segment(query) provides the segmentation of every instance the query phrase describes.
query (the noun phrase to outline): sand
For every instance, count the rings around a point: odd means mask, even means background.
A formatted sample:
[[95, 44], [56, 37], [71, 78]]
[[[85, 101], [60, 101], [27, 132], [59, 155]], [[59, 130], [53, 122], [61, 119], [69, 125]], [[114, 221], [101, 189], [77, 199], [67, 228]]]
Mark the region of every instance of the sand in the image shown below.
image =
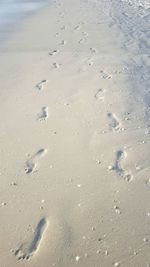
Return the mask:
[[[0, 216], [1, 220], [0, 235], [1, 239], [0, 254], [0, 267], [22, 267], [26, 266], [39, 267], [75, 267], [109, 267], [113, 266], [138, 267], [147, 267], [150, 263], [149, 255], [150, 235], [150, 190], [149, 161], [150, 157], [149, 118], [149, 71], [150, 59], [148, 55], [148, 45], [147, 32], [142, 33], [142, 27], [147, 27], [147, 17], [148, 7], [143, 5], [143, 12], [140, 6], [132, 5], [119, 0], [117, 7], [114, 0], [110, 1], [56, 0], [47, 7], [38, 11], [18, 25], [13, 35], [0, 45], [0, 121]], [[143, 21], [143, 26], [136, 24], [137, 7], [141, 12], [138, 18], [138, 22]]]

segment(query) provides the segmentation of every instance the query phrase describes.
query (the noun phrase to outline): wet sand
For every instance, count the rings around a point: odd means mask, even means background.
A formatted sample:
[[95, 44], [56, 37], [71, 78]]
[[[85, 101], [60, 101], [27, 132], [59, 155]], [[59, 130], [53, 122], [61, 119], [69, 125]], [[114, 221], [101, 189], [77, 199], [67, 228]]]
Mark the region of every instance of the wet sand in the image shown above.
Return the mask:
[[[1, 266], [8, 267], [26, 266], [39, 267], [47, 266], [68, 267], [100, 267], [122, 266], [129, 267], [147, 267], [150, 262], [149, 258], [150, 206], [149, 198], [150, 194], [149, 160], [150, 156], [148, 90], [148, 67], [150, 63], [145, 42], [145, 47], [140, 48], [140, 38], [146, 38], [136, 27], [132, 20], [132, 26], [134, 34], [130, 35], [129, 26], [134, 15], [128, 17], [128, 32], [125, 23], [118, 22], [120, 18], [125, 19], [124, 11], [117, 16], [114, 11], [116, 7], [113, 0], [109, 10], [105, 1], [82, 1], [64, 0], [55, 2], [22, 22], [16, 32], [0, 46], [1, 65], [0, 70], [0, 148], [0, 208], [1, 226], [0, 230], [1, 242]], [[129, 5], [125, 9], [130, 14]]]

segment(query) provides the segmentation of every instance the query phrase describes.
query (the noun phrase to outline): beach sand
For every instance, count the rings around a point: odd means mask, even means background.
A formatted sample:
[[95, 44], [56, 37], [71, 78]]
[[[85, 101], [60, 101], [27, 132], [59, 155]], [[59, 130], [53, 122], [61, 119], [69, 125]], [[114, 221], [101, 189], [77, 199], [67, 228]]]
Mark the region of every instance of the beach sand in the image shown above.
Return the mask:
[[0, 216], [1, 220], [0, 235], [1, 239], [0, 254], [0, 267], [22, 267], [26, 266], [39, 267], [48, 267], [52, 266], [63, 267], [109, 267], [113, 266], [138, 267], [147, 267], [150, 263], [149, 252], [150, 230], [150, 186], [149, 165], [150, 153], [149, 124], [146, 115], [148, 111], [141, 89], [143, 84], [138, 81], [139, 72], [131, 72], [131, 58], [134, 62], [142, 59], [136, 51], [136, 42], [128, 43], [128, 50], [124, 48], [126, 37], [120, 28], [105, 11], [105, 0], [102, 7], [98, 1], [65, 0], [61, 1], [57, 0], [47, 7], [40, 10], [18, 25], [18, 30], [5, 42], [0, 45], [0, 122]]

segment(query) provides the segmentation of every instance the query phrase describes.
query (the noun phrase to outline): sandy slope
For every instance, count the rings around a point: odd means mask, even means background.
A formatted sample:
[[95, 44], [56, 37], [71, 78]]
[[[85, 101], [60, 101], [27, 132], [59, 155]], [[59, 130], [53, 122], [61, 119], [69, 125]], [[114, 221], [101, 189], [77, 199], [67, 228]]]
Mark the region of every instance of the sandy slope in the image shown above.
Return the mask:
[[[27, 266], [38, 267], [48, 267], [52, 266], [63, 267], [83, 266], [91, 267], [108, 266], [144, 267], [149, 266], [150, 210], [150, 188], [149, 165], [150, 152], [149, 133], [148, 68], [150, 61], [147, 51], [147, 47], [141, 48], [137, 41], [143, 38], [141, 34], [143, 28], [137, 30], [136, 17], [130, 15], [131, 9], [136, 15], [137, 9], [129, 5], [125, 6], [123, 1], [118, 1], [118, 13], [114, 0], [107, 1], [57, 0], [47, 8], [30, 18], [20, 26], [18, 33], [5, 44], [1, 44], [0, 81], [1, 86], [0, 95], [0, 204], [1, 229], [0, 266], [5, 267]], [[125, 25], [125, 10], [129, 16], [128, 29]]]

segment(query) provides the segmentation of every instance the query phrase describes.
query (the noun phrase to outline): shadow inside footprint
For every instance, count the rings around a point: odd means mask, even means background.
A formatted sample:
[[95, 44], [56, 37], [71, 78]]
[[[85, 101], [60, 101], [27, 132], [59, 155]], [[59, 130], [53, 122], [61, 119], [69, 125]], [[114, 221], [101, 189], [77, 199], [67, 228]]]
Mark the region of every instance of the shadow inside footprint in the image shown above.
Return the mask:
[[39, 243], [42, 237], [43, 229], [46, 223], [46, 219], [44, 218], [42, 218], [39, 222], [35, 230], [34, 238], [33, 239], [29, 247], [29, 249], [30, 253], [35, 252], [33, 251], [37, 250]]
[[36, 152], [35, 156], [43, 156], [45, 154], [46, 150], [47, 149], [42, 149], [44, 148], [40, 149]]
[[120, 176], [121, 174], [122, 176], [123, 170], [120, 165], [121, 158], [123, 157], [123, 151], [122, 150], [118, 150], [116, 153], [116, 157], [113, 168], [114, 168], [114, 169]]

